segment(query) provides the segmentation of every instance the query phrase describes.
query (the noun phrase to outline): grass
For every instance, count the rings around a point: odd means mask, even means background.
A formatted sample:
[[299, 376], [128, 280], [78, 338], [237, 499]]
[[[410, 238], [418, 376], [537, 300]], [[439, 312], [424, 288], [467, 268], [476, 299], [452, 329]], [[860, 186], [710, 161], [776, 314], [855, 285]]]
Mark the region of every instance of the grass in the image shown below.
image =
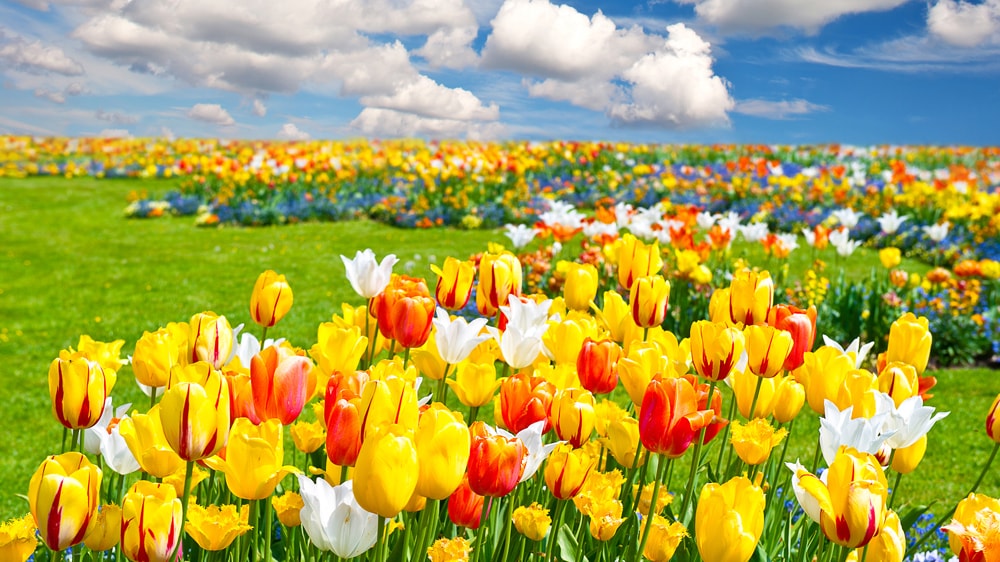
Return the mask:
[[[127, 355], [141, 334], [207, 309], [227, 316], [234, 325], [243, 323], [256, 332], [248, 313], [249, 296], [258, 273], [269, 268], [287, 275], [296, 299], [289, 315], [268, 334], [307, 348], [315, 342], [317, 326], [339, 311], [341, 302], [360, 303], [346, 280], [339, 255], [370, 247], [380, 256], [393, 252], [402, 260], [395, 270], [431, 278], [428, 265], [449, 255], [465, 256], [485, 249], [487, 241], [507, 241], [498, 231], [400, 230], [369, 221], [301, 224], [266, 228], [194, 228], [192, 218], [126, 220], [122, 214], [126, 194], [133, 190], [165, 191], [170, 184], [115, 180], [45, 178], [24, 180], [0, 180], [0, 371], [0, 452], [0, 520], [27, 512], [23, 498], [30, 476], [44, 457], [58, 451], [63, 431], [52, 416], [47, 387], [47, 366], [61, 349], [74, 345], [82, 333], [104, 342], [124, 338]], [[953, 504], [974, 480], [992, 445], [984, 433], [983, 419], [996, 391], [995, 373], [985, 370], [938, 371], [939, 385], [932, 405], [953, 413], [933, 430], [925, 465], [903, 480], [903, 496], [923, 503], [940, 498]], [[811, 459], [816, 418], [810, 414], [798, 429], [788, 457]], [[878, 257], [864, 248], [840, 264], [851, 278], [865, 277]], [[143, 403], [127, 366], [121, 370], [114, 394], [116, 404], [128, 401]], [[813, 261], [806, 249], [792, 254], [789, 280]], [[1000, 491], [996, 470], [980, 489], [995, 497]], [[733, 252], [758, 263], [758, 247], [737, 246]], [[907, 262], [904, 266], [922, 273], [927, 267]], [[837, 263], [829, 249], [823, 256], [833, 266]]]

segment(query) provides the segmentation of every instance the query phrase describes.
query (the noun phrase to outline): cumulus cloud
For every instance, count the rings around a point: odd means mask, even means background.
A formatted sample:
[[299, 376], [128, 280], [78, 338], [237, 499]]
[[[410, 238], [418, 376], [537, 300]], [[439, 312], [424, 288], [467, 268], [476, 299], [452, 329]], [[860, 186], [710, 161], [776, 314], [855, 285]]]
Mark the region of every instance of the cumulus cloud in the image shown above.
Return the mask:
[[45, 74], [53, 73], [68, 76], [77, 76], [84, 74], [84, 68], [79, 62], [70, 57], [58, 46], [44, 44], [40, 41], [30, 41], [19, 36], [5, 37], [0, 32], [0, 40], [7, 39], [6, 44], [0, 46], [0, 61], [7, 66], [30, 73]]
[[617, 86], [609, 81], [582, 79], [578, 81], [565, 81], [553, 78], [549, 78], [541, 81], [524, 81], [530, 95], [558, 101], [567, 101], [577, 106], [598, 111], [602, 111], [616, 100], [624, 97], [624, 92]]
[[778, 120], [782, 120], [797, 116], [823, 111], [829, 111], [829, 106], [815, 104], [803, 99], [783, 100], [776, 101], [759, 99], [748, 99], [736, 102], [733, 112], [759, 117]]
[[43, 88], [36, 88], [33, 93], [37, 97], [48, 100], [54, 103], [61, 104], [65, 103], [66, 97], [64, 93], [60, 91], [54, 91]]
[[929, 9], [927, 21], [928, 29], [932, 35], [950, 44], [961, 47], [974, 47], [987, 43], [1000, 44], [1000, 0], [987, 0], [981, 4], [974, 4], [961, 0], [941, 0]]
[[624, 125], [645, 126], [649, 125], [680, 129], [704, 126], [725, 126], [729, 123], [727, 112], [735, 106], [725, 81], [714, 74], [709, 44], [701, 39], [698, 34], [683, 24], [675, 24], [668, 27], [668, 37], [662, 46], [654, 52], [644, 56], [623, 72], [622, 78], [631, 84], [630, 101], [613, 105], [608, 112], [614, 122]]
[[218, 104], [196, 104], [188, 110], [186, 114], [189, 118], [199, 121], [221, 126], [231, 126], [236, 122], [227, 111]]
[[458, 69], [474, 66], [479, 60], [478, 54], [470, 47], [478, 32], [478, 27], [471, 26], [437, 30], [428, 37], [423, 47], [416, 50], [414, 54], [424, 57], [431, 66]]
[[263, 100], [257, 98], [252, 101], [252, 113], [258, 117], [262, 117], [266, 116], [267, 108]]
[[424, 76], [419, 76], [415, 81], [401, 85], [392, 95], [364, 96], [360, 100], [365, 106], [404, 111], [426, 117], [465, 121], [478, 120], [491, 121], [499, 118], [499, 108], [495, 103], [485, 107], [480, 100], [469, 91], [459, 88], [447, 88]]
[[368, 136], [453, 138], [465, 137], [475, 139], [490, 139], [502, 136], [506, 129], [502, 124], [495, 122], [481, 123], [452, 119], [430, 118], [388, 109], [374, 108], [366, 108], [349, 124], [352, 128]]
[[277, 133], [277, 138], [285, 140], [302, 141], [310, 139], [312, 136], [308, 133], [299, 129], [294, 123], [285, 123]]
[[109, 122], [120, 125], [129, 125], [137, 123], [139, 121], [139, 117], [115, 111], [111, 111], [97, 110], [95, 113], [95, 117], [100, 120]]
[[845, 15], [859, 13], [891, 10], [910, 0], [845, 0], [808, 2], [800, 0], [677, 0], [679, 4], [694, 4], [695, 12], [700, 19], [723, 30], [754, 33], [764, 33], [782, 27], [794, 28], [810, 33], [815, 33], [823, 26]]

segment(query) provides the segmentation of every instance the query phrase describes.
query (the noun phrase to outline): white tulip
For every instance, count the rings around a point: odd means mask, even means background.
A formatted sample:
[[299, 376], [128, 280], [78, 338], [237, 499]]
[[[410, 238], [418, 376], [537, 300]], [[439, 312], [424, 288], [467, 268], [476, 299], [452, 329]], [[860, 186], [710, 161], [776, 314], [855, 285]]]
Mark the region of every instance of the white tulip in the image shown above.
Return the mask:
[[319, 550], [330, 551], [342, 558], [353, 558], [371, 549], [376, 544], [378, 528], [378, 516], [363, 509], [358, 505], [353, 492], [353, 480], [335, 487], [321, 478], [314, 481], [302, 475], [297, 475], [300, 486], [300, 492], [304, 505], [300, 512], [302, 526], [310, 540]]
[[435, 319], [431, 320], [436, 329], [435, 334], [435, 341], [440, 357], [448, 364], [455, 365], [466, 359], [473, 350], [482, 342], [490, 339], [490, 335], [480, 335], [482, 329], [489, 321], [485, 318], [477, 318], [470, 322], [460, 317], [452, 319], [445, 309], [438, 306]]
[[366, 299], [370, 299], [381, 293], [390, 282], [393, 266], [399, 261], [393, 253], [384, 257], [380, 264], [371, 248], [357, 252], [353, 260], [341, 255], [342, 260], [345, 266], [348, 280], [355, 292]]

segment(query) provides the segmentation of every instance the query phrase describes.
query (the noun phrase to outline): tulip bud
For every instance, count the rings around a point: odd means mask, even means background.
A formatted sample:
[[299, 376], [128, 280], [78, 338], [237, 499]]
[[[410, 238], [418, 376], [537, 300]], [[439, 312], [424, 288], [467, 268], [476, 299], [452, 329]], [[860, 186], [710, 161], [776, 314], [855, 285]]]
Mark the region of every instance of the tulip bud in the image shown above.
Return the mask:
[[1000, 394], [994, 401], [986, 417], [986, 431], [988, 436], [996, 443], [1000, 443]]
[[597, 268], [590, 264], [580, 264], [573, 262], [566, 262], [567, 266], [565, 283], [563, 287], [563, 293], [568, 309], [579, 311], [587, 311], [595, 297], [598, 289], [599, 280]]
[[294, 354], [290, 349], [283, 347], [269, 346], [252, 358], [250, 368], [252, 394], [255, 412], [259, 420], [277, 419], [284, 425], [289, 424], [297, 418], [311, 394], [309, 387], [309, 375], [312, 365], [307, 358]]
[[745, 346], [748, 356], [748, 362], [747, 367], [750, 372], [764, 378], [771, 378], [780, 373], [793, 347], [794, 342], [792, 337], [789, 333], [770, 326], [751, 325], [744, 329]]
[[449, 519], [456, 525], [474, 530], [479, 528], [482, 511], [485, 500], [484, 496], [475, 493], [469, 485], [469, 481], [467, 477], [462, 480], [460, 485], [448, 499], [448, 511]]
[[171, 373], [171, 380], [161, 400], [160, 419], [166, 441], [181, 458], [187, 461], [199, 460], [214, 455], [226, 445], [230, 426], [230, 413], [228, 385], [221, 373], [205, 362], [198, 362], [185, 367], [175, 367]]
[[696, 373], [709, 380], [720, 381], [725, 379], [732, 372], [744, 351], [745, 341], [743, 333], [739, 329], [728, 327], [723, 323], [704, 321], [697, 321], [691, 325], [690, 337], [691, 355]]
[[562, 500], [570, 499], [577, 495], [586, 483], [588, 477], [596, 465], [596, 460], [585, 449], [573, 449], [569, 444], [561, 444], [548, 457], [544, 474], [546, 484], [553, 496]]
[[500, 306], [507, 306], [509, 295], [520, 296], [522, 288], [522, 267], [520, 261], [511, 252], [503, 252], [499, 254], [493, 254], [488, 252], [482, 255], [479, 266], [479, 279], [477, 293], [477, 307], [482, 316], [491, 317], [497, 314]]
[[732, 323], [746, 326], [764, 323], [773, 301], [774, 283], [768, 271], [757, 272], [745, 269], [734, 275], [729, 291], [729, 316]]
[[212, 312], [204, 312], [193, 315], [189, 323], [190, 330], [189, 341], [190, 351], [189, 362], [205, 361], [209, 363], [216, 369], [220, 369], [227, 363], [232, 352], [234, 335], [229, 323], [225, 316], [219, 316]]
[[[474, 432], [468, 464], [468, 475], [469, 485], [472, 491], [482, 496], [501, 497], [510, 493], [519, 482], [524, 468], [524, 460], [528, 450], [519, 438], [507, 438], [501, 435], [482, 435]], [[473, 424], [473, 428], [482, 423], [478, 422]]]
[[471, 443], [470, 433], [460, 414], [451, 411], [444, 404], [436, 403], [421, 414], [415, 437], [416, 447], [419, 464], [419, 475], [416, 487], [416, 494], [441, 501], [451, 495], [460, 484], [467, 468]]
[[773, 414], [776, 421], [780, 423], [788, 423], [797, 416], [804, 404], [805, 400], [805, 390], [802, 384], [795, 381], [793, 377], [789, 376], [783, 378], [777, 387], [775, 392]]
[[923, 374], [929, 359], [932, 342], [932, 336], [928, 328], [928, 319], [924, 317], [916, 317], [912, 312], [908, 312], [891, 324], [886, 353], [886, 362], [900, 361], [912, 365], [916, 370], [918, 375]]
[[794, 342], [791, 350], [784, 364], [785, 371], [791, 371], [802, 365], [804, 353], [812, 350], [816, 334], [816, 321], [817, 313], [815, 305], [805, 310], [786, 304], [772, 306], [768, 313], [767, 324], [790, 334]]
[[30, 510], [42, 540], [52, 551], [61, 551], [83, 542], [93, 521], [97, 517], [102, 471], [83, 455], [75, 451], [51, 456], [43, 461], [30, 480], [28, 496]]
[[132, 359], [132, 369], [138, 382], [147, 386], [156, 387], [162, 387], [166, 386], [171, 369], [176, 365], [182, 365], [188, 362], [186, 352], [188, 348], [188, 331], [183, 324], [170, 323], [166, 328], [161, 328], [155, 332], [144, 332], [143, 336], [137, 341]]
[[669, 304], [670, 284], [660, 275], [641, 277], [634, 280], [631, 287], [629, 304], [633, 320], [638, 327], [649, 328], [661, 325], [665, 320]]
[[122, 512], [121, 543], [122, 554], [132, 561], [167, 562], [170, 557], [175, 554], [180, 537], [183, 520], [181, 500], [177, 498], [174, 488], [167, 484], [158, 484], [147, 481], [139, 481], [130, 488], [123, 499]]
[[915, 367], [906, 363], [894, 362], [886, 365], [877, 376], [879, 391], [889, 395], [897, 408], [907, 399], [919, 393], [919, 379]]
[[103, 414], [107, 397], [114, 382], [108, 378], [105, 369], [95, 361], [91, 361], [79, 354], [75, 354], [65, 359], [61, 358], [53, 360], [49, 368], [48, 379], [53, 415], [66, 428], [75, 430], [89, 428], [96, 424]]
[[642, 555], [651, 562], [667, 562], [672, 559], [675, 552], [680, 543], [688, 534], [683, 524], [677, 521], [670, 523], [660, 515], [654, 515], [648, 541]]
[[410, 432], [404, 426], [393, 424], [384, 427], [365, 439], [358, 456], [354, 478], [354, 491], [358, 504], [365, 510], [387, 518], [392, 518], [399, 514], [407, 504], [415, 490], [419, 474], [417, 451]]
[[659, 274], [664, 266], [657, 242], [648, 246], [631, 234], [626, 233], [622, 238], [622, 243], [617, 253], [618, 279], [622, 287], [631, 288], [636, 279]]
[[588, 337], [584, 341], [576, 362], [578, 374], [583, 387], [596, 394], [608, 394], [616, 388], [618, 380], [618, 363], [623, 355], [622, 348], [612, 340], [595, 341]]
[[927, 435], [925, 434], [914, 443], [907, 447], [896, 449], [892, 455], [891, 468], [898, 473], [903, 474], [907, 474], [915, 470], [923, 458], [927, 448]]
[[637, 420], [629, 417], [625, 417], [610, 421], [607, 426], [607, 437], [601, 439], [601, 443], [607, 448], [618, 463], [625, 467], [631, 467], [635, 465], [639, 442], [639, 426]]
[[107, 504], [100, 507], [95, 519], [91, 523], [88, 533], [84, 540], [85, 546], [91, 550], [97, 552], [107, 551], [119, 543], [122, 518], [122, 513], [120, 507], [114, 504]]
[[589, 440], [594, 428], [596, 415], [594, 397], [589, 391], [578, 389], [568, 389], [557, 393], [551, 404], [551, 410], [549, 416], [550, 421], [560, 439], [567, 441], [575, 448], [580, 447]]
[[252, 292], [250, 304], [250, 314], [255, 323], [265, 328], [272, 327], [286, 315], [293, 303], [293, 293], [284, 275], [279, 275], [271, 269], [259, 274]]

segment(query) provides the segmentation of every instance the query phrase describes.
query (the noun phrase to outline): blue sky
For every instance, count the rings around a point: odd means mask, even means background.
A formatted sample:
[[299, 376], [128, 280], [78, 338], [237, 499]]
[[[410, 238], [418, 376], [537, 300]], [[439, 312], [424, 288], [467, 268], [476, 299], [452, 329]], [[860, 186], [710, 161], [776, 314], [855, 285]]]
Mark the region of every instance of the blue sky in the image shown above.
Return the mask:
[[1000, 0], [651, 0], [632, 2], [521, 0], [153, 0], [20, 0], [0, 2], [0, 133], [79, 136], [108, 135], [246, 138], [317, 138], [392, 137], [613, 140], [647, 142], [687, 142], [1000, 145]]

